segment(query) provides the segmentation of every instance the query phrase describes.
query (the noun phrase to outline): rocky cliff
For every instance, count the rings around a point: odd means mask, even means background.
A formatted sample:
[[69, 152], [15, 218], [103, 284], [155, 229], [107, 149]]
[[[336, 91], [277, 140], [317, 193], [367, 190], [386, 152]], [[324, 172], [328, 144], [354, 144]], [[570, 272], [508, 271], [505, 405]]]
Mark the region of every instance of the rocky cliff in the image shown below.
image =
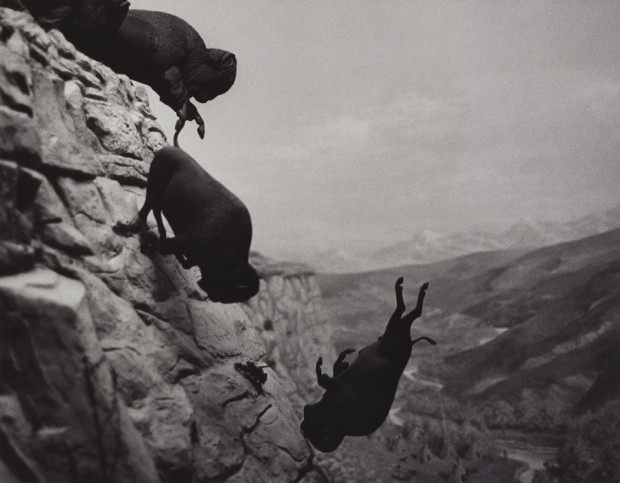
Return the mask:
[[315, 371], [315, 365], [318, 357], [322, 356], [326, 362], [326, 367], [330, 367], [336, 357], [331, 328], [322, 301], [321, 294], [313, 269], [305, 265], [275, 261], [253, 253], [252, 263], [262, 275], [261, 289], [256, 297], [252, 298], [245, 304], [246, 310], [258, 331], [266, 347], [265, 362], [286, 380], [290, 380], [294, 383], [287, 392], [297, 409], [301, 409], [304, 403], [313, 402], [321, 396], [324, 391], [318, 386]]
[[[165, 144], [165, 138], [150, 111], [145, 90], [77, 52], [58, 32], [45, 33], [26, 14], [0, 9], [0, 481], [98, 482], [307, 481], [320, 479], [312, 464], [312, 452], [298, 429], [299, 422], [287, 397], [292, 383], [268, 368], [264, 391], [260, 392], [234, 369], [234, 362], [257, 361], [267, 353], [263, 342], [241, 306], [211, 303], [201, 296], [193, 273], [182, 270], [174, 258], [140, 252], [138, 239], [127, 228], [140, 206], [152, 153]], [[268, 352], [285, 365], [299, 356], [286, 346]], [[281, 311], [272, 316], [274, 331], [280, 331]], [[277, 279], [269, 278], [267, 290], [271, 294]], [[254, 304], [270, 304], [265, 293]]]

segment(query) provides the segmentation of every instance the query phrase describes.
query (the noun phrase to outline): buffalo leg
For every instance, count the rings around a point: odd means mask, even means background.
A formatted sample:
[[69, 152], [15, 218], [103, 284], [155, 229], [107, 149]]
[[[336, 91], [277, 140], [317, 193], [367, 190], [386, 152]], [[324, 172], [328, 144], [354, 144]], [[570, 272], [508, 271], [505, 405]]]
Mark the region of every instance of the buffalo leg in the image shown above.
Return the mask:
[[322, 366], [321, 368], [323, 362], [322, 357], [319, 357], [316, 364], [316, 373], [319, 386], [327, 390], [333, 389], [344, 388], [345, 386], [342, 382], [335, 378], [331, 377], [326, 374], [322, 373]]
[[157, 247], [161, 254], [168, 255], [172, 254], [176, 255], [178, 254], [183, 255], [184, 251], [183, 249], [184, 241], [185, 237], [177, 236], [178, 237], [168, 238], [160, 241]]
[[140, 227], [141, 243], [144, 249], [146, 242], [147, 221], [148, 215], [152, 210], [156, 219], [160, 236], [165, 238], [165, 230], [161, 216], [161, 200], [170, 180], [174, 174], [174, 166], [171, 161], [164, 156], [160, 156], [156, 155], [152, 161], [147, 180], [146, 194], [144, 203], [138, 213], [138, 223]]
[[333, 376], [336, 376], [349, 367], [349, 363], [344, 360], [348, 354], [355, 352], [355, 349], [348, 348], [341, 352], [333, 366]]
[[414, 320], [418, 319], [422, 314], [423, 302], [429, 285], [427, 281], [420, 288], [417, 301], [416, 306], [410, 313], [404, 316], [401, 320], [401, 323], [409, 331]]
[[[428, 283], [424, 283], [420, 288], [417, 303], [415, 309], [405, 316], [403, 314], [406, 308], [404, 302], [402, 292], [403, 290], [402, 285], [403, 279], [401, 276], [396, 282], [395, 286], [396, 300], [396, 308], [389, 321], [383, 335], [380, 339], [381, 343], [381, 349], [386, 355], [390, 355], [400, 350], [404, 344], [411, 344], [411, 338], [410, 331], [413, 321], [421, 315], [425, 295], [428, 287]], [[420, 337], [416, 342], [424, 339]]]
[[395, 332], [400, 324], [401, 318], [406, 308], [403, 298], [403, 289], [402, 285], [403, 281], [403, 277], [399, 277], [395, 284], [396, 307], [393, 313], [390, 318], [384, 334], [389, 334]]
[[198, 125], [198, 133], [201, 139], [204, 138], [205, 130], [204, 122], [197, 109], [193, 103], [188, 98], [177, 112], [178, 119], [175, 128], [174, 144], [178, 147], [178, 135], [183, 128], [186, 121], [190, 121], [195, 120]]
[[163, 222], [161, 212], [161, 208], [158, 203], [158, 205], [154, 207], [153, 208], [153, 213], [157, 223], [158, 231], [160, 236], [160, 240], [165, 240], [167, 235]]

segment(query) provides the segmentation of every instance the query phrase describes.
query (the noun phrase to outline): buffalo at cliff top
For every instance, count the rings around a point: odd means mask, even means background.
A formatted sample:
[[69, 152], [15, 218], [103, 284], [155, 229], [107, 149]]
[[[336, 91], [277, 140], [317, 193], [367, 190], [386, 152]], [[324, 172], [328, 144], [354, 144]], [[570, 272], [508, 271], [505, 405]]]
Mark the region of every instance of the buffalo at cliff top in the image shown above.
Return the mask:
[[235, 82], [237, 62], [234, 54], [221, 50], [207, 47], [197, 31], [181, 18], [162, 12], [131, 9], [114, 35], [86, 53], [110, 66], [114, 70], [127, 75], [134, 80], [147, 84], [156, 91], [162, 101], [174, 110], [179, 118], [176, 128], [177, 134], [182, 128], [185, 122], [193, 120], [197, 121], [200, 138], [204, 137], [204, 123], [196, 108], [191, 101], [192, 97], [201, 103], [205, 103], [228, 91]]
[[81, 50], [89, 50], [99, 43], [103, 42], [120, 27], [128, 12], [130, 4], [127, 0], [1, 0], [0, 5], [19, 10], [28, 10], [38, 23], [47, 30], [52, 29], [57, 29], [63, 32], [67, 38]]

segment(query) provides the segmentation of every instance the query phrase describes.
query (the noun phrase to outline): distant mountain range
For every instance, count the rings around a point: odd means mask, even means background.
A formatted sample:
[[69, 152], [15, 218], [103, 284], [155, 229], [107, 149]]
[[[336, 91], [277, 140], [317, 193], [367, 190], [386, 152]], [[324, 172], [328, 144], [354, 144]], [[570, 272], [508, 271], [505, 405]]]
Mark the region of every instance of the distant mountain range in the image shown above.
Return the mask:
[[472, 253], [499, 250], [542, 247], [590, 236], [620, 227], [620, 205], [602, 213], [593, 214], [565, 223], [546, 220], [535, 220], [521, 219], [504, 232], [500, 232], [489, 229], [485, 230], [460, 231], [452, 234], [444, 234], [425, 230], [408, 240], [371, 252], [361, 252], [338, 249], [303, 256], [299, 260], [314, 267], [317, 271], [325, 273], [345, 273], [358, 272], [412, 264], [424, 264], [453, 258]]

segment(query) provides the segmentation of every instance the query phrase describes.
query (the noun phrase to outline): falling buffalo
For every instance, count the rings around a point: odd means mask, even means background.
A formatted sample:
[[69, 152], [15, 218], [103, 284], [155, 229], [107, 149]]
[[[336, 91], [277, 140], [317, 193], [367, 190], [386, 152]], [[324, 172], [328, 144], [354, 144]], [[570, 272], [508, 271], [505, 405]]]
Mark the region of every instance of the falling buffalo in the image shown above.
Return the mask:
[[423, 303], [428, 283], [424, 283], [420, 288], [416, 308], [404, 317], [405, 307], [402, 292], [402, 277], [396, 281], [395, 288], [397, 304], [384, 333], [377, 341], [360, 350], [356, 359], [350, 364], [345, 361], [346, 356], [355, 350], [346, 348], [339, 356], [333, 366], [333, 378], [322, 372], [322, 357], [317, 360], [316, 371], [319, 385], [326, 390], [319, 402], [304, 407], [304, 419], [301, 425], [302, 432], [315, 448], [323, 452], [330, 452], [336, 450], [346, 436], [361, 436], [370, 434], [378, 429], [386, 419], [393, 403], [400, 378], [410, 359], [413, 345], [420, 340], [424, 340], [434, 345], [435, 341], [427, 337], [420, 337], [412, 341], [410, 331], [413, 321], [421, 316]]

